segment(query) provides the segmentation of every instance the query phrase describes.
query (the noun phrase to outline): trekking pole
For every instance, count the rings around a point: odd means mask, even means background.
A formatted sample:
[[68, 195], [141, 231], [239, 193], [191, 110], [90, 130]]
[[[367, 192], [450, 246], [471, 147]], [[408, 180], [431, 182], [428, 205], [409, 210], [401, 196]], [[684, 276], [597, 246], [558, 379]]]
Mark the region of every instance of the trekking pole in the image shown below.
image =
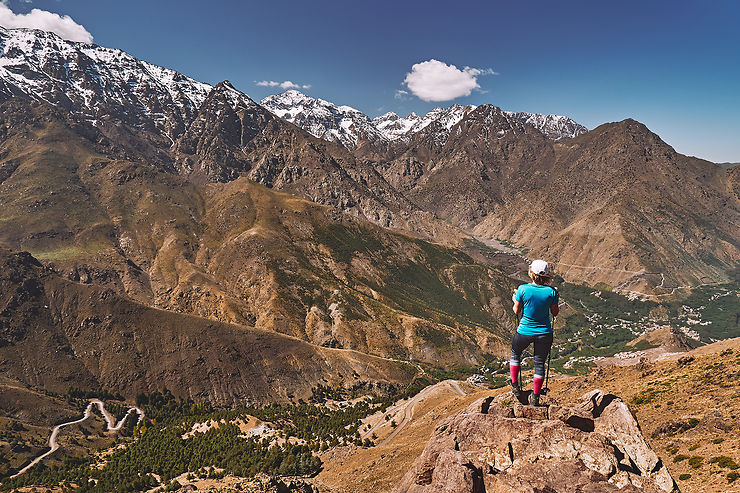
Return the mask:
[[[548, 353], [548, 357], [546, 373], [545, 386], [545, 394], [549, 393], [549, 381], [550, 363], [551, 359], [552, 347], [551, 347], [549, 352]], [[552, 323], [553, 329], [554, 332], [554, 328], [557, 317], [553, 317]]]
[[544, 394], [545, 394], [549, 393], [549, 376], [550, 368], [551, 350], [548, 356], [547, 366], [545, 383]]

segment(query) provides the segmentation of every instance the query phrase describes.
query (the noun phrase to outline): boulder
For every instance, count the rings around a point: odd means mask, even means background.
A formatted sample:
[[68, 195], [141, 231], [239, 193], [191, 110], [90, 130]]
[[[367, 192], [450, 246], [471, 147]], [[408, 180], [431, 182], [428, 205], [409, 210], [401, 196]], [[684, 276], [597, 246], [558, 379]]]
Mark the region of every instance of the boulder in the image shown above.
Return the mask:
[[568, 491], [598, 492], [621, 491], [671, 492], [677, 486], [665, 467], [643, 438], [638, 424], [626, 404], [615, 396], [597, 390], [584, 395], [578, 405], [571, 407], [553, 405], [536, 408], [522, 405], [509, 393], [492, 398], [480, 399], [461, 412], [445, 419], [436, 427], [425, 449], [396, 487], [395, 493], [519, 492]]

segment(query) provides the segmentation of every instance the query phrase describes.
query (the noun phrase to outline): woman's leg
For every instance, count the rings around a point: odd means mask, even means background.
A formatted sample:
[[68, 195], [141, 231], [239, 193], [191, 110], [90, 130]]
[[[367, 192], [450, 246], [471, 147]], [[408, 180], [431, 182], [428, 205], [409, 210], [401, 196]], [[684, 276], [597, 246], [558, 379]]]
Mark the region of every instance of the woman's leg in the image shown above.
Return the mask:
[[521, 363], [521, 354], [532, 341], [531, 336], [525, 336], [517, 332], [516, 332], [513, 338], [511, 348], [510, 371], [511, 381], [513, 384], [517, 384]]
[[539, 395], [540, 393], [545, 376], [545, 363], [549, 354], [553, 340], [553, 333], [534, 337], [534, 366], [533, 389], [533, 393]]

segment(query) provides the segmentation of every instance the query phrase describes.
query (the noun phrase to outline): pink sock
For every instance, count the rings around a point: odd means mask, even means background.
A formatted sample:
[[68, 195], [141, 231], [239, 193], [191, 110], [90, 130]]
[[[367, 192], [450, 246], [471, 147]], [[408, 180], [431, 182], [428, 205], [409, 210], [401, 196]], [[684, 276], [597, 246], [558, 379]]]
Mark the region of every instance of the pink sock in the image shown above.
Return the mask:
[[519, 365], [514, 365], [510, 364], [510, 370], [511, 380], [513, 383], [517, 383], [520, 367]]
[[534, 376], [533, 379], [533, 393], [536, 394], [540, 394], [541, 387], [544, 380], [543, 378], [538, 376]]

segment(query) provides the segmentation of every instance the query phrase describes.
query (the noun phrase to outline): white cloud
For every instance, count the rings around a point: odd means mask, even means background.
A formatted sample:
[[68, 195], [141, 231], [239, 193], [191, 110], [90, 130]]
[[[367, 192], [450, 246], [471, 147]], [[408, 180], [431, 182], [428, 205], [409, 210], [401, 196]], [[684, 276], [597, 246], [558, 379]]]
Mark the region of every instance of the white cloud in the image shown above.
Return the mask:
[[72, 41], [92, 42], [93, 36], [81, 25], [76, 22], [68, 15], [61, 16], [58, 14], [38, 9], [32, 9], [28, 14], [17, 14], [12, 11], [7, 4], [7, 0], [3, 0], [0, 4], [0, 26], [7, 28], [30, 28], [53, 32], [64, 39]]
[[292, 82], [288, 80], [281, 82], [276, 81], [272, 81], [262, 80], [264, 81], [255, 82], [257, 86], [272, 87], [279, 87], [284, 90], [293, 89], [308, 89], [312, 86], [308, 84], [297, 84]]
[[[404, 82], [411, 93], [425, 101], [446, 101], [470, 95], [473, 90], [481, 88], [477, 81], [478, 76], [497, 74], [491, 69], [481, 69], [466, 67], [459, 69], [454, 65], [448, 65], [443, 62], [433, 59], [412, 65], [411, 72], [406, 74]], [[404, 91], [398, 91], [396, 97], [402, 97]]]
[[408, 92], [409, 91], [401, 90], [397, 90], [394, 95], [394, 98], [400, 101], [404, 101], [409, 99]]

